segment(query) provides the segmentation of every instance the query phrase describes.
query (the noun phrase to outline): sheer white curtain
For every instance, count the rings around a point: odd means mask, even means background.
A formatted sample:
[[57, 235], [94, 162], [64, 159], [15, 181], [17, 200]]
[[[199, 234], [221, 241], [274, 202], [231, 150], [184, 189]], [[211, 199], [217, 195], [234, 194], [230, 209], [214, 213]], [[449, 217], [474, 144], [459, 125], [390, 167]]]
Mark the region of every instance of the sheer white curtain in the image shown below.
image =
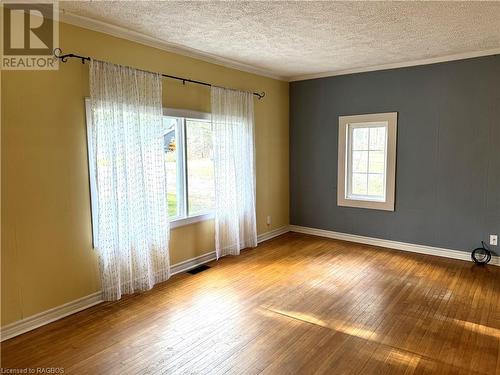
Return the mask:
[[92, 60], [90, 70], [91, 112], [91, 122], [88, 127], [89, 147], [91, 167], [95, 174], [97, 201], [97, 241], [95, 245], [98, 255], [102, 281], [103, 299], [108, 300], [118, 300], [122, 295], [150, 289], [154, 284], [169, 279], [169, 252], [168, 248], [169, 232], [163, 142], [161, 75], [99, 61]]
[[257, 246], [255, 203], [254, 128], [253, 97], [252, 93], [237, 91], [212, 86], [211, 93], [211, 102], [214, 143], [215, 189], [215, 217], [216, 249], [217, 257], [228, 255], [238, 255], [243, 248]]

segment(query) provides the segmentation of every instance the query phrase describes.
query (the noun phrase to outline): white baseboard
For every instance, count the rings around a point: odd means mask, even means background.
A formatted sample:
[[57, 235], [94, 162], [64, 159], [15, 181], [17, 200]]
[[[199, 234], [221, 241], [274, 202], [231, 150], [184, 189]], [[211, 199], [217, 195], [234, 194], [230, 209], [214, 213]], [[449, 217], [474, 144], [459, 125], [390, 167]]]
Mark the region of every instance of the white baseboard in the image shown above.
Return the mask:
[[[212, 261], [216, 259], [216, 255], [215, 251], [213, 251], [187, 260], [176, 264], [171, 266], [171, 275], [173, 275], [184, 272], [188, 271], [201, 265]], [[271, 231], [260, 234], [257, 238], [258, 243], [271, 239], [285, 233], [289, 232], [289, 226], [287, 225]]]
[[3, 341], [55, 321], [103, 302], [100, 291], [81, 298], [64, 304], [7, 325], [1, 328], [1, 337], [0, 341]]
[[259, 243], [266, 241], [281, 235], [290, 231], [289, 226], [287, 225], [282, 227], [266, 232], [261, 234], [257, 236], [258, 242]]
[[171, 266], [171, 274], [172, 276], [180, 273], [185, 272], [204, 264], [212, 261], [216, 259], [216, 255], [215, 250], [202, 255], [175, 264]]
[[[331, 231], [293, 225], [290, 225], [290, 231], [295, 232], [314, 235], [329, 238], [365, 244], [399, 250], [424, 254], [444, 257], [468, 261], [471, 261], [470, 252], [435, 247], [401, 242], [376, 238]], [[496, 256], [493, 256], [489, 264], [500, 266], [500, 257]]]
[[[6, 340], [68, 316], [103, 302], [101, 294], [101, 290], [92, 294], [56, 307], [9, 324], [1, 328], [0, 337], [0, 341]], [[213, 251], [170, 266], [172, 275], [188, 271], [203, 264], [210, 262], [216, 259], [215, 251]], [[258, 236], [258, 243], [262, 242], [278, 236], [289, 231], [288, 226], [285, 226], [262, 234]]]

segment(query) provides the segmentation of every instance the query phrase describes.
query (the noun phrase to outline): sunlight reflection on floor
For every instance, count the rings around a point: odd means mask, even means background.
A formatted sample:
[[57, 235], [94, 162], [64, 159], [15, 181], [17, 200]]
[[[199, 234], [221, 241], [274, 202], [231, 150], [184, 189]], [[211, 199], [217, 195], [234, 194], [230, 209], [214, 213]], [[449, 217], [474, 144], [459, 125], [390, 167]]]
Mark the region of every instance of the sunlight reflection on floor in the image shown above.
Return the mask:
[[299, 312], [274, 309], [266, 309], [261, 311], [268, 316], [274, 316], [277, 314], [302, 321], [338, 331], [349, 335], [354, 336], [365, 339], [374, 340], [378, 339], [376, 333], [370, 330], [365, 329], [361, 327], [351, 326], [341, 322], [326, 322], [313, 316], [312, 314], [307, 314]]
[[[378, 358], [379, 361], [383, 361], [398, 365], [404, 365], [408, 367], [413, 370], [417, 367], [421, 359], [421, 356], [405, 351], [400, 350], [396, 348], [391, 348], [385, 357], [385, 353]], [[406, 371], [408, 372], [408, 368]]]
[[477, 333], [490, 336], [495, 338], [500, 339], [500, 329], [479, 324], [471, 322], [453, 318], [452, 321], [466, 329], [471, 331]]

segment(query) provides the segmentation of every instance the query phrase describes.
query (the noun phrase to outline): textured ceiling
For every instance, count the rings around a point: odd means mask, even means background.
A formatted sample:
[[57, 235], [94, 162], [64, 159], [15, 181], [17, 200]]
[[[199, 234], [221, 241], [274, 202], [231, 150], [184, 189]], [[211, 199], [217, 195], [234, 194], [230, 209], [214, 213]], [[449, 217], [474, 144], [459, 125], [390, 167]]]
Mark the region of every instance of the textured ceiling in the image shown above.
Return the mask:
[[160, 40], [252, 66], [281, 77], [294, 77], [332, 71], [340, 71], [451, 55], [500, 48], [500, 2], [311, 2], [307, 1], [289, 2], [215, 2], [96, 1], [92, 2], [60, 2], [60, 8], [67, 12], [131, 30]]

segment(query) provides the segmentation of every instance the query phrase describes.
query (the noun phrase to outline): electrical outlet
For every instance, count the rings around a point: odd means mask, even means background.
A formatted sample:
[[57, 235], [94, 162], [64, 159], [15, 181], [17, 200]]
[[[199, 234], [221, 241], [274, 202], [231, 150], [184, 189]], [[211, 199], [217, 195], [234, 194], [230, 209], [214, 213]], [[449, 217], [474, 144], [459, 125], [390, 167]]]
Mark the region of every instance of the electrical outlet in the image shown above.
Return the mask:
[[271, 225], [271, 216], [267, 216], [266, 221], [267, 225]]
[[497, 246], [498, 244], [498, 235], [490, 235], [490, 245]]

